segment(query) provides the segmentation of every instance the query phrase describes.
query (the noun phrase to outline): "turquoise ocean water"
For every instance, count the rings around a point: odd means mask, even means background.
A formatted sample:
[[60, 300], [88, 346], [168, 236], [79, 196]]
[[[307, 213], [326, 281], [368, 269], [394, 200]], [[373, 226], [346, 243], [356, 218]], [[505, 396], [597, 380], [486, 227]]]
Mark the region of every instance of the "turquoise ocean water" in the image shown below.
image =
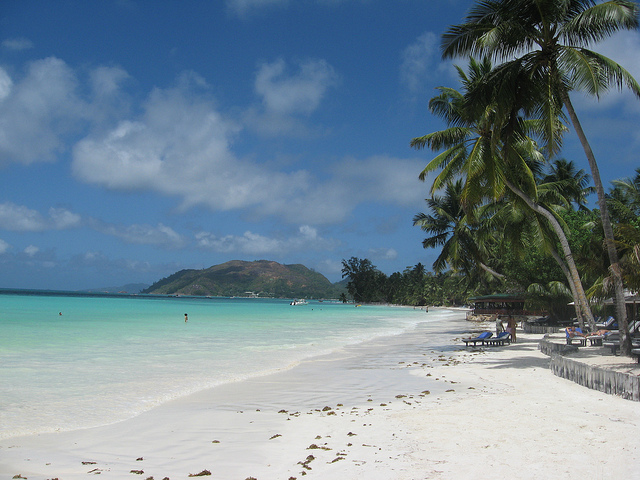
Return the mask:
[[[200, 390], [293, 367], [301, 360], [378, 337], [399, 334], [425, 320], [425, 312], [408, 308], [345, 305], [337, 303], [310, 301], [308, 305], [290, 306], [288, 300], [217, 298], [36, 295], [0, 293], [0, 439], [25, 434], [87, 428], [127, 419], [162, 403]], [[190, 320], [184, 323], [185, 312]]]

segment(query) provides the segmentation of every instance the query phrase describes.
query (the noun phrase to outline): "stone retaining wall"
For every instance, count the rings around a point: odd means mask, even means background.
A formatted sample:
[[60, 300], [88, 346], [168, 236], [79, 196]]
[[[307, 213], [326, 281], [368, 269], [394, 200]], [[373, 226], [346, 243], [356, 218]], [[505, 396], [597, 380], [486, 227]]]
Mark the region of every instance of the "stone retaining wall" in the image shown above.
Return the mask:
[[550, 368], [555, 375], [572, 381], [588, 388], [611, 394], [617, 395], [629, 400], [640, 401], [640, 376], [633, 375], [583, 363], [562, 355], [574, 351], [579, 347], [550, 342], [546, 339], [542, 339], [539, 344], [540, 350], [551, 357]]
[[540, 334], [556, 333], [560, 331], [559, 327], [542, 326], [538, 325], [533, 325], [527, 322], [522, 322], [522, 328], [525, 333]]

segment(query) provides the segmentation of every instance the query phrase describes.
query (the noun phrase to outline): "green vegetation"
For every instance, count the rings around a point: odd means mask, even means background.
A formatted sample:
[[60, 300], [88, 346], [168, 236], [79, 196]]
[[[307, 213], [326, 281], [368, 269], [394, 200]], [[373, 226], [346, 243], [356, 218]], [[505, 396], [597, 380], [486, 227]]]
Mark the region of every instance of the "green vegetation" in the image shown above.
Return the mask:
[[[623, 290], [625, 286], [637, 290], [640, 259], [637, 194], [640, 177], [617, 181], [609, 196], [605, 194], [596, 161], [569, 97], [575, 89], [597, 97], [611, 87], [627, 87], [640, 98], [640, 86], [623, 67], [586, 47], [621, 30], [637, 30], [639, 8], [635, 1], [611, 0], [599, 4], [592, 0], [500, 0], [476, 2], [463, 24], [451, 26], [442, 39], [443, 56], [469, 58], [468, 71], [458, 67], [462, 91], [440, 86], [439, 95], [430, 100], [431, 113], [443, 119], [446, 129], [412, 139], [411, 147], [439, 152], [419, 176], [423, 181], [430, 172], [438, 171], [428, 202], [431, 214], [419, 214], [413, 219], [428, 235], [424, 247], [444, 247], [433, 268], [438, 272], [447, 267], [469, 279], [474, 277], [498, 292], [513, 289], [530, 292], [530, 301], [545, 305], [552, 312], [572, 297], [575, 302], [575, 314], [580, 321], [595, 326], [584, 284], [590, 296], [616, 296], [616, 315], [621, 329], [621, 351], [628, 354], [630, 345]], [[587, 187], [589, 177], [570, 162], [552, 159], [561, 149], [564, 135], [568, 132], [567, 119], [572, 123], [587, 157], [594, 187]], [[588, 212], [584, 199], [593, 189], [597, 193], [599, 210]]]
[[343, 290], [338, 285], [334, 285], [320, 273], [313, 271], [302, 265], [285, 265], [265, 260], [250, 262], [236, 260], [201, 270], [182, 270], [153, 284], [141, 293], [158, 294], [210, 296], [240, 296], [255, 295], [263, 297], [288, 298], [337, 298]]
[[[450, 271], [436, 274], [426, 271], [425, 267], [419, 263], [413, 267], [409, 267], [402, 273], [397, 272], [389, 276], [380, 271], [369, 260], [352, 257], [348, 260], [343, 260], [343, 277], [347, 278], [347, 291], [350, 298], [357, 303], [372, 303], [376, 302], [417, 306], [432, 305], [436, 306], [447, 305], [460, 305], [466, 302], [467, 298], [474, 295], [475, 291], [464, 276]], [[343, 302], [348, 300], [347, 295], [342, 295]]]

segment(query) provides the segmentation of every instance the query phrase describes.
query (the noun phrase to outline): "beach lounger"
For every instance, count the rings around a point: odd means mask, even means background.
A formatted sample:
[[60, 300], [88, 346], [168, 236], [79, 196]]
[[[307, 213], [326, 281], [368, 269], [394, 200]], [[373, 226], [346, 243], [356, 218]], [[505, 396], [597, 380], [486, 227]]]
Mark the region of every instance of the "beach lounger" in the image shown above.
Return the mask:
[[495, 337], [489, 338], [485, 340], [485, 344], [489, 346], [503, 346], [507, 343], [511, 344], [511, 334], [508, 332], [502, 332]]
[[587, 338], [584, 336], [582, 336], [583, 332], [580, 328], [575, 328], [575, 332], [581, 335], [577, 335], [571, 336], [569, 330], [570, 329], [565, 329], [566, 339], [566, 344], [569, 345], [579, 344], [581, 346], [586, 346], [586, 342]]
[[606, 339], [611, 334], [606, 334], [604, 335], [591, 335], [587, 337], [589, 341], [591, 346], [602, 346], [604, 339]]
[[479, 341], [483, 346], [485, 342], [485, 341], [491, 337], [492, 336], [492, 332], [484, 332], [479, 335], [478, 336], [473, 338], [463, 339], [463, 340], [468, 348], [469, 344], [473, 342], [473, 346], [475, 346]]
[[617, 328], [617, 322], [616, 320], [613, 316], [609, 316], [607, 320], [603, 323], [600, 323], [596, 322], [598, 329], [605, 329], [609, 330]]
[[[620, 339], [619, 334], [611, 334], [604, 340], [602, 345], [606, 348], [610, 348], [612, 355], [617, 355], [617, 353], [620, 348]], [[634, 349], [640, 349], [640, 338], [631, 338], [632, 350], [632, 354]]]

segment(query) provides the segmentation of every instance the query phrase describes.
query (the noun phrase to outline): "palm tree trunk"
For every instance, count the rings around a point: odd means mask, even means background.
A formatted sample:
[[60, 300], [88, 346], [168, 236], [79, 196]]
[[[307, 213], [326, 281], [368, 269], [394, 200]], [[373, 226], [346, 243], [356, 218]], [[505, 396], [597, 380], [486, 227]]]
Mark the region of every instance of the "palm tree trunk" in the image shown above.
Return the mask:
[[547, 219], [555, 232], [561, 245], [567, 266], [569, 270], [573, 286], [576, 294], [575, 301], [580, 304], [580, 309], [586, 317], [587, 321], [592, 329], [595, 329], [595, 322], [589, 305], [583, 287], [567, 238], [561, 225], [552, 213], [535, 202], [527, 195], [515, 186], [512, 182], [505, 178], [505, 185], [514, 193], [519, 197], [534, 211]]
[[616, 315], [619, 324], [621, 354], [630, 356], [631, 350], [631, 344], [628, 326], [622, 274], [614, 239], [613, 231], [607, 207], [605, 194], [596, 160], [567, 92], [562, 91], [563, 101], [587, 157], [596, 190], [607, 250], [610, 263], [610, 269], [613, 279], [615, 295]]
[[[578, 294], [575, 288], [571, 273], [559, 254], [556, 250], [552, 248], [551, 253], [553, 257], [556, 261], [565, 275], [571, 290], [573, 298], [576, 299], [578, 298]], [[576, 317], [578, 320], [580, 328], [584, 328], [584, 323], [585, 315], [581, 308], [580, 303], [574, 300], [574, 308], [576, 312]], [[596, 331], [595, 326], [591, 326], [591, 331]]]
[[481, 262], [478, 262], [478, 266], [483, 270], [496, 277], [502, 279], [506, 278], [505, 275], [499, 273], [492, 269], [488, 266]]

